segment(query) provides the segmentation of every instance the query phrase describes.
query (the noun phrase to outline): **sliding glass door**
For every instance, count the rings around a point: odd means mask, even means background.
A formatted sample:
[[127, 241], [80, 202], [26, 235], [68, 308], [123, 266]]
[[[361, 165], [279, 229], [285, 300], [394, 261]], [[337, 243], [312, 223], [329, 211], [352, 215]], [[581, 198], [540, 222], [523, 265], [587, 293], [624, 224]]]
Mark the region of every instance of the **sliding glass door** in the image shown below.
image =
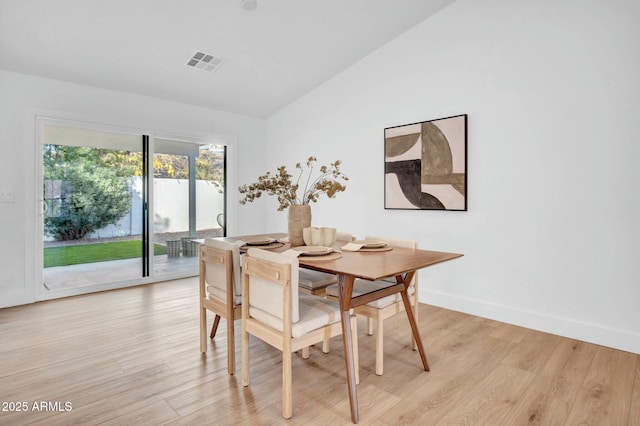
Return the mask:
[[142, 255], [141, 220], [142, 136], [46, 124], [43, 130], [42, 168], [43, 174], [44, 288], [49, 291], [90, 286], [111, 281], [126, 281], [142, 278], [141, 259]]
[[224, 235], [224, 227], [218, 224], [219, 215], [224, 216], [225, 146], [151, 137], [145, 135], [92, 128], [45, 119], [41, 124], [42, 168], [42, 195], [43, 209], [41, 217], [43, 256], [43, 298], [80, 293], [157, 280], [198, 274], [197, 247], [200, 239]]
[[157, 275], [197, 269], [198, 246], [204, 238], [224, 236], [224, 222], [218, 223], [221, 214], [224, 218], [225, 146], [209, 144], [196, 144], [175, 140], [156, 138], [154, 142], [154, 154], [153, 158], [154, 174], [153, 183], [154, 241], [167, 249], [167, 255], [155, 257], [153, 272]]

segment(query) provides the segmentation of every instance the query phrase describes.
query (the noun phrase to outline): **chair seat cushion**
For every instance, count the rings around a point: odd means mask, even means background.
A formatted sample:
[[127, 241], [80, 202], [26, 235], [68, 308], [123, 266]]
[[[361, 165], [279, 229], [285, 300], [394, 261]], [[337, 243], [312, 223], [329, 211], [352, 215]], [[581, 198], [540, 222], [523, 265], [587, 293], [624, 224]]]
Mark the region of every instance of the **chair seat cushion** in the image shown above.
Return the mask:
[[[336, 323], [341, 321], [340, 310], [338, 304], [333, 301], [321, 297], [305, 294], [299, 294], [299, 312], [300, 318], [298, 322], [292, 324], [292, 337], [297, 338], [326, 325]], [[249, 315], [259, 321], [268, 325], [273, 328], [282, 331], [283, 327], [282, 320], [266, 312], [251, 306]]]
[[337, 278], [335, 275], [313, 270], [311, 270], [300, 268], [299, 271], [299, 286], [312, 290], [324, 288], [332, 284], [337, 283]]
[[[352, 297], [354, 297], [391, 286], [396, 284], [395, 280], [387, 279], [372, 281], [357, 279], [355, 279]], [[380, 299], [375, 300], [366, 304], [368, 306], [380, 309], [390, 305], [396, 302], [401, 302], [403, 297], [398, 293], [392, 295], [386, 296]], [[338, 288], [337, 283], [328, 287], [327, 288], [327, 295], [338, 298]], [[414, 285], [411, 285], [408, 290], [409, 297], [414, 294], [415, 290]]]

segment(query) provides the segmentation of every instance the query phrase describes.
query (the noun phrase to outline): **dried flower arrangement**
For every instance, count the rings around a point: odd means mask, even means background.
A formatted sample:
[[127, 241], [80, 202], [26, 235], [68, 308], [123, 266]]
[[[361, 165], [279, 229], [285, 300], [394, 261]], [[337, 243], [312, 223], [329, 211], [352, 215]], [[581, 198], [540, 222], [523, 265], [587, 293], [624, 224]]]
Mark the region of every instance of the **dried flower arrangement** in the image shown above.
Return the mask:
[[244, 204], [253, 201], [264, 193], [277, 196], [279, 203], [278, 211], [282, 211], [292, 205], [305, 205], [317, 201], [320, 195], [325, 194], [330, 198], [334, 198], [337, 192], [345, 191], [346, 186], [339, 182], [338, 179], [349, 180], [340, 170], [341, 161], [337, 160], [328, 166], [322, 165], [319, 170], [321, 174], [311, 182], [316, 157], [311, 156], [307, 159], [306, 166], [308, 172], [302, 196], [298, 197], [297, 193], [300, 186], [300, 180], [306, 172], [299, 162], [295, 166], [299, 173], [295, 183], [292, 181], [293, 175], [289, 174], [285, 166], [278, 167], [276, 175], [268, 172], [264, 175], [258, 177], [258, 181], [254, 183], [240, 186], [239, 191], [242, 196], [239, 203]]

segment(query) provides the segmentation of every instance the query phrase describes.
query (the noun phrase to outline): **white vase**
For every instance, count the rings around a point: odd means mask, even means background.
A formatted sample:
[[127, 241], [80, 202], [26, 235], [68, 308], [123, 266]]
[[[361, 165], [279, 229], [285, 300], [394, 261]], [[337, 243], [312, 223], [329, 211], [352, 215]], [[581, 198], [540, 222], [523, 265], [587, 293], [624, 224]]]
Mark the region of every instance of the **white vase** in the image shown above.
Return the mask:
[[336, 228], [324, 227], [319, 228], [317, 227], [309, 227], [303, 229], [303, 237], [304, 243], [308, 246], [326, 246], [328, 247], [332, 246], [336, 239]]

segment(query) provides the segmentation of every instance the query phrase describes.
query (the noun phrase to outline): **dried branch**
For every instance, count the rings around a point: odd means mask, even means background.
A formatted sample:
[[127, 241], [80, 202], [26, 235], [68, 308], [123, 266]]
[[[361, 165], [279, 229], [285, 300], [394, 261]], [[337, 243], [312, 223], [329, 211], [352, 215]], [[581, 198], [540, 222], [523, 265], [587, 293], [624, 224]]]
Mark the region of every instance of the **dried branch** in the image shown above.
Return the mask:
[[[347, 187], [338, 181], [340, 179], [345, 181], [349, 178], [340, 171], [341, 161], [338, 160], [328, 166], [320, 166], [320, 175], [312, 181], [311, 179], [314, 168], [315, 157], [311, 156], [307, 160], [306, 164], [307, 172], [299, 162], [295, 166], [299, 171], [296, 182], [292, 181], [293, 175], [289, 174], [285, 166], [278, 167], [277, 174], [272, 175], [270, 171], [259, 177], [257, 182], [240, 186], [239, 191], [242, 196], [240, 204], [252, 202], [264, 193], [268, 195], [275, 195], [279, 202], [279, 212], [292, 205], [307, 204], [317, 201], [322, 194], [326, 194], [330, 198], [334, 198], [337, 192], [343, 192]], [[305, 173], [307, 174], [304, 190], [300, 198], [297, 194], [300, 181]]]

